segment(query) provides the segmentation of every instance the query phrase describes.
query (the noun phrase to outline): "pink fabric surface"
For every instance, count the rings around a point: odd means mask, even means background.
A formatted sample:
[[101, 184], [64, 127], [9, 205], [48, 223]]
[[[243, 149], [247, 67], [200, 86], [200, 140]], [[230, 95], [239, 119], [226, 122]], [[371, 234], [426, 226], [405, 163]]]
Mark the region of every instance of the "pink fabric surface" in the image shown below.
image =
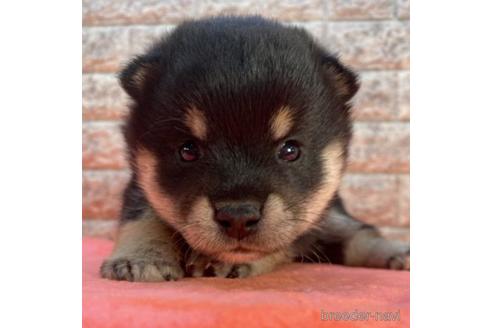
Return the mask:
[[[121, 281], [112, 281], [100, 278], [98, 272], [101, 262], [111, 252], [112, 242], [103, 239], [83, 238], [83, 327], [293, 327], [409, 327], [409, 272], [400, 272], [385, 270], [346, 267], [334, 265], [318, 264], [293, 264], [285, 266], [272, 273], [257, 277], [242, 279], [204, 278], [187, 278], [174, 282], [148, 283], [133, 283]], [[359, 316], [358, 320], [335, 318], [335, 313], [330, 320], [322, 320], [322, 311], [327, 319], [327, 312], [370, 312], [367, 319]], [[376, 312], [386, 312], [399, 313], [399, 320], [382, 321]]]

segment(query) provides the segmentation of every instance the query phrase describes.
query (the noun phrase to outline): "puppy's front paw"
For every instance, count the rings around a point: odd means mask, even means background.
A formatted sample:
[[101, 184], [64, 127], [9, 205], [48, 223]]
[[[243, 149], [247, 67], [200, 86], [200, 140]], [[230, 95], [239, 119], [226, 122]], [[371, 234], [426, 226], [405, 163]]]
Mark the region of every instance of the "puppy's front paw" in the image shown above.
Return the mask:
[[389, 269], [396, 270], [410, 270], [410, 251], [408, 250], [407, 252], [396, 254], [392, 256], [388, 259], [388, 263], [387, 265]]
[[234, 278], [243, 278], [247, 277], [251, 275], [251, 266], [248, 264], [232, 264], [220, 262], [209, 258], [203, 255], [194, 256], [193, 260], [189, 260], [186, 266], [186, 271], [187, 275], [194, 277], [211, 277]]
[[157, 260], [127, 257], [121, 257], [104, 261], [100, 269], [100, 273], [103, 278], [118, 280], [136, 281], [143, 282], [152, 282], [176, 280], [182, 278], [184, 275], [183, 271], [179, 265], [170, 263], [162, 260]]

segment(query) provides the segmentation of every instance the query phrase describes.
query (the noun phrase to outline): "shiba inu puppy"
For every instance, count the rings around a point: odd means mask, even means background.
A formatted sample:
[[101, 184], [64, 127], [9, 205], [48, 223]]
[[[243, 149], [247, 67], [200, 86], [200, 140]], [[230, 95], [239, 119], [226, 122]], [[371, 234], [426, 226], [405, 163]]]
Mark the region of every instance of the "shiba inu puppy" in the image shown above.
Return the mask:
[[347, 159], [347, 150], [351, 137], [350, 101], [358, 89], [357, 76], [312, 39], [304, 30], [254, 16], [250, 17], [221, 17], [185, 22], [127, 65], [120, 75], [120, 83], [132, 100], [131, 109], [124, 130], [133, 175], [125, 192], [118, 237], [112, 255], [102, 264], [100, 272], [104, 278], [134, 281], [174, 280], [186, 276], [248, 277], [271, 271], [280, 264], [293, 261], [315, 261], [381, 268], [408, 269], [409, 246], [383, 239], [375, 227], [354, 219], [346, 212], [337, 192]]

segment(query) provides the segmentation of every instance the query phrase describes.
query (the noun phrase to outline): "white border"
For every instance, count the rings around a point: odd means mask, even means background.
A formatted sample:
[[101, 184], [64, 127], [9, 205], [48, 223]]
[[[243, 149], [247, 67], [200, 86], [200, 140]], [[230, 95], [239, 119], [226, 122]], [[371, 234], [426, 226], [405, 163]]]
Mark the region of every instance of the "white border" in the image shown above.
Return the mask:
[[0, 231], [0, 293], [2, 308], [0, 319], [0, 327], [81, 327], [81, 99], [81, 1], [1, 1], [0, 6], [0, 38], [1, 42], [0, 61], [2, 68], [0, 72], [0, 138], [2, 159], [0, 172], [1, 208], [2, 227]]
[[412, 1], [411, 6], [411, 225], [411, 324], [415, 327], [477, 327], [491, 325], [487, 315], [490, 308], [491, 253], [492, 209], [492, 132], [491, 76], [492, 48], [491, 3], [486, 1]]
[[[0, 84], [0, 143], [2, 154], [0, 177], [3, 226], [0, 230], [1, 285], [2, 311], [0, 322], [1, 327], [24, 326], [72, 327], [81, 325], [81, 39], [81, 1], [5, 1], [0, 3], [0, 38], [2, 42]], [[412, 1], [411, 7], [411, 211], [412, 219], [411, 324], [416, 327], [466, 326], [470, 327], [487, 326], [490, 320], [487, 316], [490, 302], [491, 256], [492, 136], [491, 75], [491, 4], [485, 1], [452, 2], [448, 1]]]

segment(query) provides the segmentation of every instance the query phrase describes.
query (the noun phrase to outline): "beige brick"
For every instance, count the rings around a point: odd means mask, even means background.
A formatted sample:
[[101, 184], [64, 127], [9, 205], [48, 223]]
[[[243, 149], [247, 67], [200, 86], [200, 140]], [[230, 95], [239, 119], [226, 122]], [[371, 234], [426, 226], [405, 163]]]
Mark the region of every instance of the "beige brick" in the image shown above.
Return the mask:
[[133, 26], [129, 27], [129, 38], [130, 52], [133, 54], [140, 54], [146, 51], [153, 43], [172, 31], [176, 27], [173, 25], [163, 25], [159, 26]]
[[401, 225], [405, 226], [409, 226], [410, 222], [410, 183], [408, 175], [399, 176], [398, 182], [399, 186], [398, 185], [399, 193], [399, 218]]
[[409, 67], [409, 27], [408, 22], [393, 21], [391, 22], [334, 22], [328, 24], [326, 45], [332, 51], [339, 53], [343, 62], [357, 69], [405, 69]]
[[399, 113], [398, 115], [399, 119], [404, 120], [410, 120], [410, 75], [409, 71], [399, 72], [398, 79], [398, 105], [397, 103]]
[[340, 194], [349, 213], [355, 217], [367, 223], [378, 225], [391, 226], [396, 226], [400, 225], [398, 218], [398, 185], [397, 176], [386, 174], [347, 174], [344, 178], [340, 190]]
[[126, 168], [127, 164], [125, 156], [125, 146], [121, 130], [120, 123], [116, 122], [88, 122], [83, 124], [83, 169], [117, 169]]
[[365, 122], [354, 124], [354, 137], [350, 149], [348, 170], [352, 172], [378, 172], [385, 173], [389, 172], [398, 173], [406, 173], [409, 169], [409, 124], [400, 122], [384, 123], [378, 123]]
[[86, 72], [96, 71], [103, 72], [113, 72], [119, 70], [121, 65], [124, 61], [129, 59], [131, 54], [129, 50], [129, 29], [124, 27], [107, 27], [103, 28], [83, 28], [83, 33], [82, 38], [83, 42], [82, 46], [83, 50], [83, 71]]
[[197, 6], [197, 17], [199, 18], [220, 15], [258, 15], [264, 13], [264, 1], [225, 0], [204, 0], [199, 2]]
[[113, 240], [115, 239], [118, 224], [118, 220], [99, 220], [85, 219], [82, 224], [82, 231], [84, 237], [92, 237], [105, 238]]
[[126, 116], [127, 110], [128, 98], [119, 84], [115, 74], [84, 74], [82, 80], [82, 94], [83, 116], [84, 120], [108, 120], [121, 119]]
[[194, 0], [141, 0], [137, 1], [131, 0], [83, 0], [83, 25], [118, 25], [141, 24], [173, 24], [178, 23], [185, 19], [189, 19], [193, 17], [194, 13]]
[[325, 5], [323, 0], [264, 0], [265, 8], [263, 15], [270, 16], [283, 21], [306, 21], [323, 20], [325, 17]]
[[396, 72], [374, 71], [359, 74], [360, 80], [360, 88], [353, 101], [353, 117], [357, 120], [371, 121], [382, 120], [394, 120], [398, 118], [397, 105], [397, 92], [398, 80]]
[[410, 243], [410, 230], [409, 228], [389, 227], [379, 227], [379, 229], [383, 236], [391, 240], [395, 240], [407, 243]]
[[83, 174], [83, 203], [82, 214], [83, 218], [103, 220], [116, 220], [119, 216], [121, 206], [122, 194], [129, 177], [129, 173], [126, 171], [86, 171]]
[[392, 18], [394, 10], [393, 0], [332, 0], [328, 2], [328, 17], [332, 20], [344, 20], [367, 19], [387, 19]]
[[173, 26], [115, 26], [111, 27], [87, 27], [83, 28], [83, 72], [115, 72], [120, 70], [132, 57], [141, 53], [162, 35], [171, 30]]
[[409, 19], [410, 17], [410, 0], [397, 0], [397, 17], [400, 19]]
[[211, 16], [222, 14], [235, 15], [243, 15], [260, 14], [266, 17], [273, 18], [283, 21], [311, 21], [324, 19], [325, 11], [324, 0], [252, 0], [248, 1], [242, 0], [205, 0], [199, 2], [198, 11], [198, 17]]

